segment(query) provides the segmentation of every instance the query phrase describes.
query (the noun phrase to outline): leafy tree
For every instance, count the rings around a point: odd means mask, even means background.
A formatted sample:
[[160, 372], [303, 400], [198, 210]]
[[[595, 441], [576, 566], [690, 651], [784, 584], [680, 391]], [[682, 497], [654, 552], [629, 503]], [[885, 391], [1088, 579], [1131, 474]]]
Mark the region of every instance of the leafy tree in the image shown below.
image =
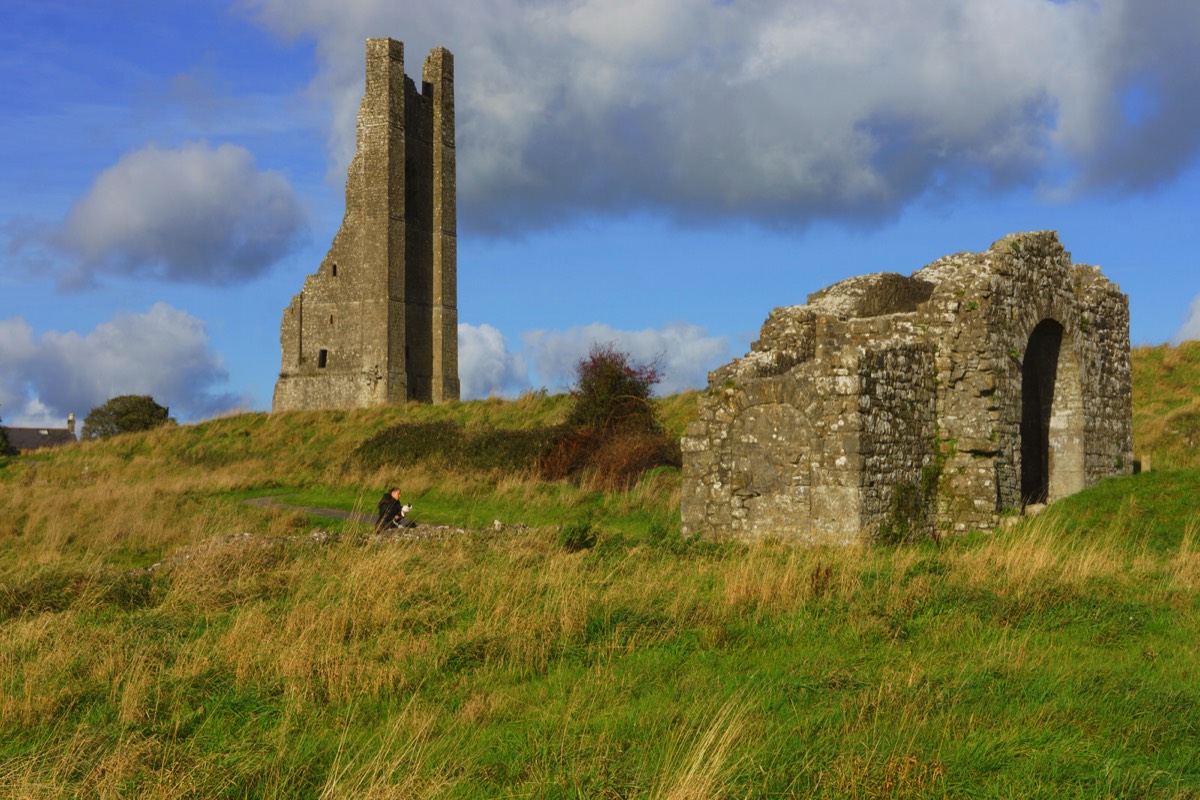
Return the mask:
[[82, 439], [101, 439], [124, 433], [149, 430], [169, 422], [168, 409], [158, 404], [149, 395], [122, 395], [111, 399], [102, 405], [92, 409], [85, 419], [82, 430]]
[[588, 429], [605, 434], [620, 432], [657, 432], [661, 430], [654, 405], [650, 399], [653, 385], [661, 379], [659, 363], [639, 364], [632, 362], [628, 354], [620, 352], [611, 344], [595, 344], [587, 356], [579, 361], [576, 367], [576, 384], [572, 392], [574, 402], [566, 421], [568, 426], [579, 429]]
[[8, 455], [10, 452], [10, 444], [7, 437], [7, 433], [2, 424], [2, 418], [0, 418], [0, 456]]

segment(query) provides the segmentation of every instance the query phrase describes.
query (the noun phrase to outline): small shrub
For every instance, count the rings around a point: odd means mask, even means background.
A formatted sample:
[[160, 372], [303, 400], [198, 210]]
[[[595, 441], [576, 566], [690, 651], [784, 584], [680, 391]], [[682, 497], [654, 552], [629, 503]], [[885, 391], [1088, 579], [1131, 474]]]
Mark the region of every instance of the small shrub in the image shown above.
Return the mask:
[[598, 448], [601, 436], [598, 431], [591, 429], [576, 429], [565, 433], [550, 450], [542, 462], [541, 469], [542, 477], [548, 480], [562, 480], [579, 473], [588, 465], [592, 453]]
[[560, 528], [557, 535], [557, 543], [568, 552], [576, 552], [594, 547], [597, 541], [597, 532], [589, 521], [576, 521], [565, 525]]
[[615, 350], [612, 345], [597, 345], [576, 366], [577, 382], [572, 394], [573, 402], [561, 435], [542, 460], [541, 471], [545, 479], [585, 478], [602, 490], [620, 490], [630, 488], [646, 470], [661, 466], [680, 466], [682, 462], [678, 441], [664, 432], [650, 398], [651, 388], [659, 379], [658, 366], [634, 364], [628, 356]]
[[660, 431], [655, 408], [650, 399], [652, 388], [661, 378], [657, 364], [639, 364], [632, 362], [629, 356], [616, 350], [612, 344], [598, 344], [576, 365], [576, 385], [572, 392], [573, 404], [566, 423], [569, 427], [605, 431]]
[[487, 429], [468, 435], [462, 445], [461, 459], [464, 465], [481, 471], [496, 470], [517, 472], [537, 469], [564, 434], [560, 427], [540, 426], [528, 429]]
[[457, 459], [462, 446], [463, 433], [461, 425], [451, 421], [439, 421], [412, 423], [401, 423], [383, 430], [372, 436], [357, 447], [352, 455], [353, 460], [367, 468], [377, 468], [385, 466], [409, 466], [440, 457], [448, 461]]
[[589, 463], [589, 476], [597, 486], [611, 490], [620, 490], [632, 487], [644, 472], [662, 466], [682, 467], [682, 460], [679, 442], [659, 432], [630, 432], [612, 436], [601, 440], [598, 447], [592, 452]]

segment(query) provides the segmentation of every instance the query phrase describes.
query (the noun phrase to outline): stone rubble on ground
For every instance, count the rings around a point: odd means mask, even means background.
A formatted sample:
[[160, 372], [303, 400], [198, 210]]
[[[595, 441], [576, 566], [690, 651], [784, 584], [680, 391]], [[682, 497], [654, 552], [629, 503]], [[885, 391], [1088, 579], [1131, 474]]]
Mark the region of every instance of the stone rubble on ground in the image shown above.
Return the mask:
[[505, 525], [496, 519], [492, 527], [476, 529], [458, 526], [419, 524], [413, 527], [346, 535], [316, 527], [307, 534], [288, 536], [264, 536], [246, 532], [216, 536], [193, 545], [186, 545], [179, 548], [170, 556], [149, 566], [130, 570], [136, 574], [149, 574], [177, 564], [189, 562], [201, 554], [215, 550], [249, 546], [274, 547], [289, 545], [325, 545], [345, 541], [358, 545], [374, 545], [410, 541], [429, 541], [476, 534], [510, 533], [517, 536], [530, 531], [529, 526], [522, 524]]

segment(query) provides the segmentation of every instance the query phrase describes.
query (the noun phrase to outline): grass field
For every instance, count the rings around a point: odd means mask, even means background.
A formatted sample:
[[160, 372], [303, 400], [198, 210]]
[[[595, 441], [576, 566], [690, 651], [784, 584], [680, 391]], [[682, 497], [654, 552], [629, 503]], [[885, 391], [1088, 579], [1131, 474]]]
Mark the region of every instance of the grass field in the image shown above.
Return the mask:
[[[10, 460], [0, 469], [0, 793], [11, 797], [448, 798], [1065, 797], [1200, 798], [1200, 464], [1179, 439], [1200, 368], [1195, 350], [1135, 353], [1136, 448], [1157, 466], [1153, 472], [1105, 482], [1003, 532], [903, 548], [812, 548], [685, 541], [678, 537], [679, 472], [659, 469], [628, 491], [609, 492], [512, 473], [465, 473], [446, 463], [363, 471], [349, 457], [361, 441], [399, 420], [451, 418], [467, 426], [515, 427], [559, 421], [565, 400], [537, 396], [433, 408], [240, 416]], [[478, 525], [479, 532], [423, 541], [363, 543], [355, 526], [245, 505], [248, 496], [283, 495], [290, 502], [369, 511], [389, 483], [399, 483], [423, 521]], [[600, 531], [595, 548], [570, 553], [557, 543], [556, 526], [581, 519]], [[664, 419], [677, 434], [686, 423], [695, 396], [664, 400]], [[316, 526], [342, 534], [320, 544], [308, 535]], [[489, 531], [491, 519], [530, 527]]]

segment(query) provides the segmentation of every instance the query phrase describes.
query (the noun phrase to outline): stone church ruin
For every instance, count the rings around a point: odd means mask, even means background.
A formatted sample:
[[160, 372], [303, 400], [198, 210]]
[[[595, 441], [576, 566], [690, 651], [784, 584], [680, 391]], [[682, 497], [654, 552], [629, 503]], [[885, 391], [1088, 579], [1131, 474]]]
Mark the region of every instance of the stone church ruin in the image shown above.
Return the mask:
[[420, 87], [404, 74], [404, 44], [390, 39], [368, 39], [366, 46], [366, 86], [357, 121], [357, 150], [348, 172], [344, 221], [318, 271], [306, 278], [302, 289], [284, 312], [281, 327], [282, 367], [273, 398], [273, 410], [359, 407], [410, 401], [439, 402], [458, 400], [454, 85], [453, 54], [442, 48], [434, 49], [424, 62]]
[[713, 372], [684, 440], [683, 532], [748, 539], [775, 537], [815, 543], [847, 543], [863, 537], [898, 538], [995, 527], [1003, 513], [1067, 496], [1110, 476], [1130, 473], [1133, 461], [1128, 299], [1095, 267], [1073, 263], [1053, 231], [1007, 235], [984, 252], [949, 255], [907, 276], [884, 272], [848, 279], [809, 296], [808, 303], [772, 311], [750, 353]]

